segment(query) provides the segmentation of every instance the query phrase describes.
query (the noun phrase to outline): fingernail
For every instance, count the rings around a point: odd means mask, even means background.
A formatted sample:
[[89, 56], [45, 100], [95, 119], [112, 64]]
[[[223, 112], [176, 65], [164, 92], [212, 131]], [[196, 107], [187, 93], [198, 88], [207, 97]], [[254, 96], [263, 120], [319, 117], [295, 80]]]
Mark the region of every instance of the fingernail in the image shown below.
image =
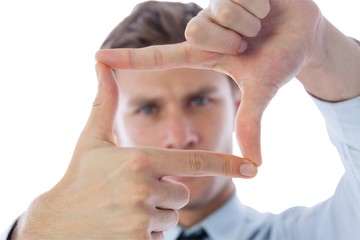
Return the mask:
[[241, 44], [240, 42], [240, 46], [238, 50], [238, 53], [242, 53], [247, 49], [247, 45], [248, 45], [246, 40], [242, 39]]
[[257, 173], [257, 167], [252, 163], [245, 163], [240, 166], [240, 171], [241, 175], [248, 177], [252, 177], [256, 175]]

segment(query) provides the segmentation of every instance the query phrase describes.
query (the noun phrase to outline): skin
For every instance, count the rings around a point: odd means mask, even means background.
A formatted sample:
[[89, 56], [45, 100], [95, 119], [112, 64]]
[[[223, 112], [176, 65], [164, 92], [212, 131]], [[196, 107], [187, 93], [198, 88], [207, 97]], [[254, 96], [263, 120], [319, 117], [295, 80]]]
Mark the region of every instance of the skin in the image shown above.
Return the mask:
[[[73, 157], [66, 173], [56, 186], [34, 200], [25, 212], [20, 218], [11, 239], [37, 240], [42, 239], [163, 239], [163, 231], [173, 228], [178, 222], [179, 215], [178, 211], [189, 202], [190, 194], [187, 186], [166, 176], [184, 177], [215, 176], [223, 176], [218, 181], [224, 188], [233, 186], [229, 177], [240, 177], [247, 178], [256, 174], [256, 168], [252, 163], [244, 159], [223, 153], [216, 153], [208, 151], [164, 149], [149, 147], [119, 147], [119, 136], [124, 136], [115, 125], [116, 116], [119, 105], [119, 90], [111, 69], [99, 62], [96, 66], [99, 81], [98, 94], [94, 102], [88, 122], [83, 131], [76, 146]], [[210, 197], [208, 205], [212, 206], [216, 205], [215, 201]], [[246, 175], [241, 175], [241, 169], [247, 169]], [[219, 188], [213, 187], [214, 196]]]
[[172, 45], [154, 46], [142, 49], [119, 49], [99, 51], [96, 56], [97, 60], [113, 68], [122, 69], [151, 69], [155, 70], [182, 67], [209, 69], [228, 74], [235, 80], [240, 87], [243, 95], [235, 122], [237, 140], [244, 157], [251, 160], [260, 167], [262, 161], [260, 143], [260, 126], [262, 114], [271, 100], [276, 94], [278, 89], [295, 77], [302, 83], [305, 89], [314, 96], [326, 101], [336, 102], [360, 96], [359, 66], [360, 62], [359, 48], [353, 40], [345, 36], [330, 23], [322, 14], [314, 2], [310, 0], [293, 1], [283, 0], [211, 0], [209, 6], [192, 19], [188, 25], [185, 33], [187, 41], [183, 43]]
[[228, 74], [237, 82], [243, 93], [240, 107], [235, 121], [237, 138], [244, 157], [253, 160], [257, 165], [261, 165], [260, 136], [260, 125], [262, 113], [279, 88], [296, 76], [309, 93], [326, 101], [341, 101], [360, 96], [360, 50], [356, 43], [342, 34], [324, 18], [314, 2], [309, 0], [294, 1], [282, 0], [211, 0], [209, 7], [191, 21], [186, 32], [187, 42], [175, 45], [153, 47], [142, 49], [103, 50], [97, 53], [96, 57], [99, 62], [97, 68], [100, 81], [99, 94], [95, 102], [89, 121], [80, 138], [68, 171], [58, 185], [35, 200], [20, 220], [13, 239], [118, 239], [122, 237], [126, 239], [161, 239], [163, 230], [169, 229], [177, 223], [177, 210], [187, 204], [189, 196], [188, 189], [182, 184], [163, 177], [171, 175], [180, 176], [218, 175], [232, 177], [246, 177], [240, 174], [240, 170], [250, 166], [247, 160], [227, 155], [198, 151], [192, 152], [162, 150], [154, 148], [119, 148], [113, 133], [115, 113], [118, 106], [118, 90], [110, 68], [141, 70], [147, 69], [158, 70], [173, 68], [197, 68], [213, 70]]
[[[117, 127], [119, 131], [119, 144], [125, 147], [148, 146], [175, 149], [192, 150], [197, 149], [232, 154], [232, 137], [235, 114], [241, 97], [240, 91], [231, 87], [228, 77], [222, 74], [207, 70], [187, 69], [175, 69], [155, 72], [139, 71], [116, 71], [115, 75], [117, 79], [120, 93]], [[179, 223], [184, 226], [190, 226], [201, 220], [220, 206], [234, 193], [234, 185], [231, 179], [222, 177], [206, 177], [200, 178], [178, 177], [166, 177], [183, 183], [190, 190], [190, 201], [184, 208], [179, 211], [180, 216]]]

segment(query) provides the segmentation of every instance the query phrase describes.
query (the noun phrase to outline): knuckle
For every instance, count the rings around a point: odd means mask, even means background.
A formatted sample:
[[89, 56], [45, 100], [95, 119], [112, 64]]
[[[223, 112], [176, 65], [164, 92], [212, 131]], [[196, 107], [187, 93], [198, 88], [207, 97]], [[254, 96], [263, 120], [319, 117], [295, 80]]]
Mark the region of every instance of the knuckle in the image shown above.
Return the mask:
[[265, 18], [268, 15], [270, 11], [270, 5], [269, 0], [263, 0], [263, 2], [261, 6], [263, 6], [262, 11], [259, 12], [258, 17], [261, 19]]
[[145, 153], [139, 152], [132, 152], [129, 157], [128, 166], [129, 171], [136, 173], [142, 173], [146, 172], [150, 170], [150, 165], [148, 157]]
[[176, 202], [175, 200], [170, 208], [178, 210], [182, 208], [188, 204], [190, 198], [190, 194], [189, 190], [186, 185], [182, 184], [184, 183], [174, 182], [170, 182], [172, 187], [171, 186], [171, 190], [170, 195], [175, 196], [176, 196]]
[[149, 214], [144, 214], [146, 213], [138, 215], [138, 220], [137, 222], [138, 228], [143, 229], [145, 227], [147, 230], [150, 226], [152, 221], [151, 222], [151, 218]]
[[163, 56], [159, 48], [158, 47], [154, 47], [153, 50], [153, 60], [155, 68], [160, 69], [163, 67]]
[[261, 19], [265, 18], [270, 11], [270, 5], [269, 0], [234, 0], [238, 5], [242, 6], [248, 10], [250, 12], [257, 17]]
[[143, 228], [149, 226], [151, 218], [151, 214], [149, 212], [146, 207], [140, 207], [132, 211], [133, 212], [132, 216], [133, 214], [134, 223], [134, 227], [140, 229], [145, 229]]
[[185, 186], [184, 186], [181, 191], [182, 191], [181, 196], [180, 200], [181, 199], [179, 206], [179, 209], [183, 208], [185, 206], [189, 203], [190, 197], [190, 193], [189, 189]]
[[208, 165], [206, 160], [205, 159], [204, 153], [199, 152], [195, 152], [188, 155], [188, 162], [190, 169], [191, 173], [201, 175], [199, 174], [203, 174], [208, 168]]
[[148, 235], [148, 230], [150, 229], [151, 223], [151, 218], [149, 215], [142, 213], [138, 213], [134, 212], [129, 220], [129, 222], [131, 222], [128, 227], [129, 227], [129, 232], [136, 233], [137, 237], [143, 237], [140, 239], [147, 239]]
[[258, 21], [254, 21], [251, 25], [251, 29], [250, 27], [249, 32], [247, 35], [249, 37], [254, 37], [258, 35], [260, 31], [262, 26], [261, 27], [261, 22], [260, 20], [256, 20]]
[[230, 38], [229, 37], [228, 44], [228, 48], [230, 52], [230, 53], [237, 54], [239, 49], [241, 45], [242, 40], [243, 41], [241, 37], [239, 36], [235, 36]]
[[191, 20], [187, 26], [185, 30], [185, 36], [186, 40], [190, 42], [191, 43], [196, 43], [199, 36], [202, 32], [201, 30], [201, 26], [200, 22], [195, 20]]
[[220, 6], [214, 13], [214, 17], [217, 22], [224, 26], [229, 26], [229, 25], [233, 20], [235, 16], [233, 10], [226, 6]]
[[152, 195], [152, 193], [149, 187], [145, 184], [137, 184], [139, 185], [132, 190], [134, 191], [131, 191], [131, 196], [129, 204], [130, 205], [134, 208], [141, 208], [147, 205], [148, 202]]
[[114, 220], [110, 226], [113, 233], [117, 235], [118, 236], [122, 236], [121, 240], [122, 239], [149, 239], [149, 225], [145, 225], [141, 218], [138, 216], [142, 216], [136, 212], [132, 212], [132, 213], [127, 215], [126, 219], [124, 219], [124, 215], [118, 215]]
[[193, 48], [192, 48], [191, 44], [187, 44], [184, 49], [184, 58], [186, 63], [191, 63], [192, 55]]
[[255, 23], [255, 28], [254, 26], [256, 34], [257, 35], [259, 33], [262, 27], [261, 21], [259, 20], [258, 19]]
[[131, 50], [127, 50], [126, 53], [127, 56], [129, 69], [133, 69], [134, 67], [133, 60], [134, 62], [133, 57], [133, 55]]
[[101, 106], [103, 102], [103, 100], [98, 96], [97, 95], [93, 102], [92, 106], [94, 107], [92, 108], [97, 108]]
[[231, 176], [233, 174], [234, 170], [230, 160], [229, 159], [225, 159], [227, 160], [224, 160], [223, 168], [223, 172], [225, 176]]
[[178, 223], [179, 219], [179, 215], [178, 211], [174, 210], [170, 210], [169, 213], [170, 217], [169, 215], [169, 229], [175, 227]]

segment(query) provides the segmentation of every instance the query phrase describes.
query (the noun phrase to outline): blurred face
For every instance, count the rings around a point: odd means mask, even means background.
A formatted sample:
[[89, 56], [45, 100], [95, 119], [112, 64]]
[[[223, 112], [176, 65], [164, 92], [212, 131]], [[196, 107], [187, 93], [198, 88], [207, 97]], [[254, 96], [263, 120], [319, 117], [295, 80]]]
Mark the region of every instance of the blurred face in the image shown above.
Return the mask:
[[[174, 69], [170, 70], [153, 72], [145, 71], [116, 71], [116, 76], [120, 92], [119, 108], [117, 126], [119, 133], [119, 142], [121, 146], [126, 147], [150, 146], [164, 148], [205, 150], [232, 154], [232, 136], [235, 113], [239, 100], [239, 93], [235, 94], [228, 79], [225, 75], [211, 71], [195, 69]], [[198, 208], [222, 198], [224, 194], [233, 191], [233, 185], [231, 179], [220, 177], [170, 177], [185, 184], [190, 190], [190, 202], [186, 208]]]

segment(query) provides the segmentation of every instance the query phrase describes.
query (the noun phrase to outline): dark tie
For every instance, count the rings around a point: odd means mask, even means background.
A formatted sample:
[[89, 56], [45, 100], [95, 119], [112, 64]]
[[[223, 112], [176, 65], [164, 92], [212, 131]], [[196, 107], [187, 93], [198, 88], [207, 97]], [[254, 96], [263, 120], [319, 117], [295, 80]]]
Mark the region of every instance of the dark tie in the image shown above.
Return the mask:
[[207, 238], [208, 236], [204, 229], [201, 229], [189, 235], [185, 235], [185, 233], [183, 230], [177, 239], [175, 240], [203, 240]]

